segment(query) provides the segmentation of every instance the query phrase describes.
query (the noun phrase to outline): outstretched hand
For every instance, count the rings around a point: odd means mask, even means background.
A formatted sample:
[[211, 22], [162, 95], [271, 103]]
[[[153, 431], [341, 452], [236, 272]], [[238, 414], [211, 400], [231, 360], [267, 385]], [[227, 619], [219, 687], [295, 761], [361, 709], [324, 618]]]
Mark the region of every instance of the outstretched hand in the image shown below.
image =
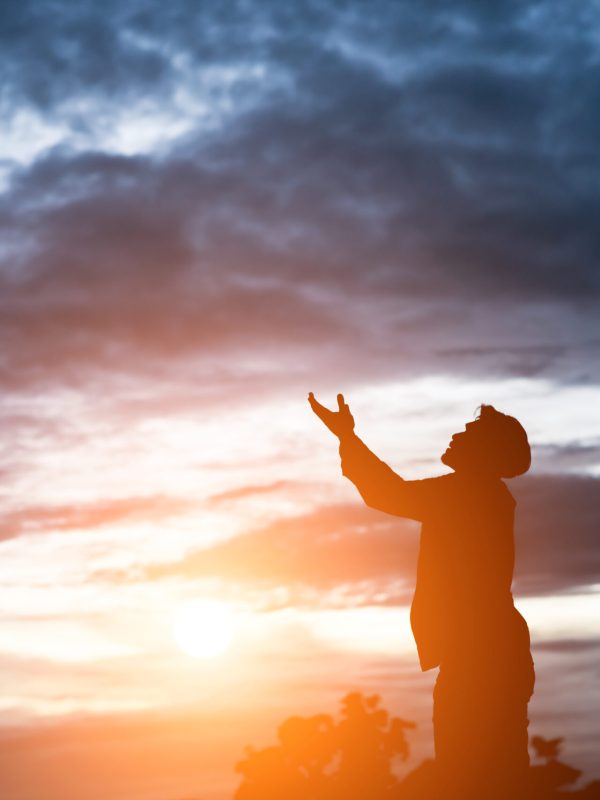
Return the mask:
[[341, 439], [345, 435], [352, 433], [355, 424], [349, 407], [345, 402], [342, 394], [337, 394], [338, 411], [332, 411], [317, 401], [311, 391], [308, 396], [309, 403], [313, 411], [332, 433]]

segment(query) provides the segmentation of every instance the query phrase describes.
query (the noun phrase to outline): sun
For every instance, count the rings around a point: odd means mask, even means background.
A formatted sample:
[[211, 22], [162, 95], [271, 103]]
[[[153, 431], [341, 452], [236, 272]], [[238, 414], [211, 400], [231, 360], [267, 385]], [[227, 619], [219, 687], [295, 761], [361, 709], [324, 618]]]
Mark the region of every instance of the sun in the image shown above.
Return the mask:
[[181, 649], [186, 653], [196, 658], [208, 659], [224, 652], [232, 642], [235, 634], [235, 625], [233, 616], [227, 605], [219, 601], [210, 599], [202, 599], [189, 602], [181, 606], [176, 613], [174, 623], [174, 638]]

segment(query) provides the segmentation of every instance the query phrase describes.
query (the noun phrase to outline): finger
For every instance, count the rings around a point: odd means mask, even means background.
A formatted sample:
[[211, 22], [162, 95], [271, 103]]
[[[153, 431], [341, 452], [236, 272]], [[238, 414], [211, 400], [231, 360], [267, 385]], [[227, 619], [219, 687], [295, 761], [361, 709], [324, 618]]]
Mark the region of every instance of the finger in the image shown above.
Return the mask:
[[337, 399], [339, 411], [343, 411], [344, 409], [344, 404], [345, 406], [343, 394], [339, 393], [337, 396]]
[[329, 411], [328, 409], [316, 400], [312, 391], [309, 395], [309, 403], [313, 411], [318, 414]]

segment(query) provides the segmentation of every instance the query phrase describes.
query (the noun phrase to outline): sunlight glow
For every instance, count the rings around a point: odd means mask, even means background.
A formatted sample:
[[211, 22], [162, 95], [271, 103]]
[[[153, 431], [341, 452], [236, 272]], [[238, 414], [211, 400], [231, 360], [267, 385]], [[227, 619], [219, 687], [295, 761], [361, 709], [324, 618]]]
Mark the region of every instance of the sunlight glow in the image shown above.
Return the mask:
[[196, 658], [210, 658], [218, 655], [225, 651], [233, 640], [235, 633], [235, 623], [230, 610], [224, 603], [214, 600], [204, 599], [190, 602], [181, 607], [177, 612], [174, 624], [174, 636], [177, 643], [184, 652]]

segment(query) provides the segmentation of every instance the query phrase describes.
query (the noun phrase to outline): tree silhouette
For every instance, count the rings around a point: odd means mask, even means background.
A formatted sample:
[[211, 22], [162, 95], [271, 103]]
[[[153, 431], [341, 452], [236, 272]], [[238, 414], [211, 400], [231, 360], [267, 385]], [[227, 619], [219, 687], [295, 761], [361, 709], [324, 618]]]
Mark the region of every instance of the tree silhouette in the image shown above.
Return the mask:
[[574, 784], [581, 775], [581, 771], [557, 760], [563, 740], [563, 736], [552, 739], [546, 739], [540, 736], [533, 736], [531, 742], [538, 760], [544, 760], [543, 764], [535, 764], [531, 767], [530, 774], [531, 793], [535, 798], [558, 797], [563, 795], [557, 793], [562, 787]]
[[546, 739], [540, 736], [533, 736], [531, 740], [532, 745], [538, 758], [544, 758], [549, 761], [557, 759], [562, 743], [564, 740], [562, 736], [554, 739]]
[[366, 697], [356, 692], [346, 695], [341, 702], [341, 718], [336, 724], [330, 715], [318, 715], [310, 717], [291, 717], [278, 728], [279, 745], [256, 751], [251, 747], [246, 748], [246, 757], [236, 765], [236, 770], [245, 777], [235, 795], [235, 800], [321, 800], [339, 800], [357, 797], [387, 797], [398, 782], [393, 773], [394, 759], [406, 760], [409, 750], [404, 731], [415, 726], [412, 722], [389, 716], [388, 712], [379, 707], [380, 699], [378, 695]]
[[[320, 714], [307, 717], [292, 716], [280, 725], [277, 732], [278, 744], [259, 750], [249, 747], [245, 748], [245, 756], [235, 767], [243, 777], [234, 800], [444, 800], [444, 789], [436, 780], [435, 762], [426, 760], [400, 780], [393, 772], [396, 761], [406, 761], [410, 752], [404, 731], [415, 727], [415, 723], [391, 716], [380, 705], [380, 696], [353, 692], [342, 698], [339, 721], [335, 721], [330, 715]], [[600, 781], [593, 781], [579, 790], [565, 791], [564, 787], [573, 785], [581, 775], [581, 771], [558, 760], [563, 738], [547, 739], [541, 736], [532, 736], [531, 743], [536, 755], [536, 762], [530, 767], [528, 800], [600, 800]]]

